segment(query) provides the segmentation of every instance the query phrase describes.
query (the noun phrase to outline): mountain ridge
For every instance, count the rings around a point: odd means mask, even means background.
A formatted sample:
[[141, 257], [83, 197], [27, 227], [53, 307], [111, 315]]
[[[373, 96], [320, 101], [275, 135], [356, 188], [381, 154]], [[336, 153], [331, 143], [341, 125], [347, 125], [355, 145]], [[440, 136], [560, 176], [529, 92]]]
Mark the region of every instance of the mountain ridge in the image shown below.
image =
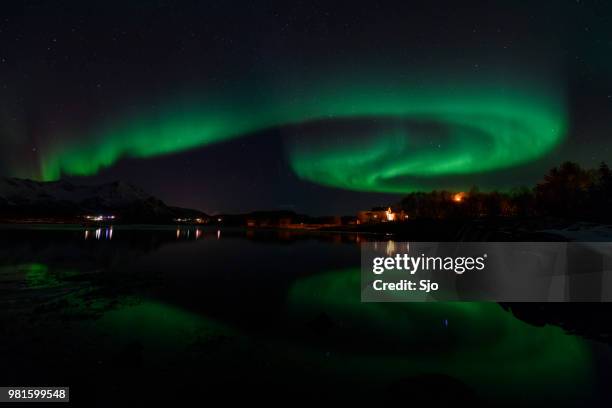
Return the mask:
[[178, 217], [193, 217], [206, 218], [206, 214], [197, 210], [170, 206], [158, 198], [129, 182], [119, 181], [94, 185], [81, 185], [65, 180], [46, 182], [37, 181], [12, 177], [0, 177], [0, 219], [17, 221], [25, 219], [47, 218], [68, 219], [78, 218], [88, 214], [98, 214], [102, 213], [116, 215], [119, 222], [169, 222]]

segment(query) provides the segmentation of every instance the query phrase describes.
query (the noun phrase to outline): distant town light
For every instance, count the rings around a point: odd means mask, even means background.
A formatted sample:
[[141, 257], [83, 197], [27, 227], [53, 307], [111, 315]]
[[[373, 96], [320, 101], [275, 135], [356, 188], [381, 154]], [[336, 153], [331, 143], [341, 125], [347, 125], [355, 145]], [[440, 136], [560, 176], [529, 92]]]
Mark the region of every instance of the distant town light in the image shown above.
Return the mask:
[[188, 224], [203, 224], [207, 223], [207, 219], [199, 217], [200, 218], [184, 218], [180, 217], [178, 218], [173, 218], [173, 221], [177, 223]]
[[454, 193], [452, 200], [457, 203], [459, 203], [463, 201], [465, 194], [466, 193], [460, 192], [455, 194]]
[[84, 218], [89, 221], [98, 222], [108, 221], [116, 219], [115, 215], [86, 215]]

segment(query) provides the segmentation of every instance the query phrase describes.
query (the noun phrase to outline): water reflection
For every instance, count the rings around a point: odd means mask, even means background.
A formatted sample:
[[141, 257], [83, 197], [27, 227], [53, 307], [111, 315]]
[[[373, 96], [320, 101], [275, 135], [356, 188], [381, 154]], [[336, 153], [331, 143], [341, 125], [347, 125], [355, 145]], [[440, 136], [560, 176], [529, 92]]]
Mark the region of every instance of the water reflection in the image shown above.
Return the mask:
[[204, 237], [204, 231], [202, 228], [191, 226], [177, 226], [175, 234], [177, 240], [198, 240]]
[[93, 229], [87, 228], [84, 231], [84, 240], [94, 239], [97, 240], [113, 240], [113, 227], [111, 226], [109, 227], [101, 227]]
[[218, 378], [220, 371], [237, 368], [247, 380], [262, 377], [276, 380], [290, 378], [315, 390], [326, 384], [346, 384], [352, 390], [367, 387], [378, 390], [405, 378], [423, 373], [440, 373], [459, 380], [480, 392], [493, 392], [497, 398], [528, 393], [567, 398], [576, 390], [586, 392], [593, 370], [588, 343], [553, 326], [535, 327], [523, 323], [495, 304], [474, 303], [402, 304], [360, 302], [359, 242], [377, 241], [381, 250], [391, 254], [403, 249], [398, 242], [379, 235], [267, 230], [221, 229], [206, 227], [170, 226], [135, 229], [115, 225], [119, 232], [113, 240], [113, 228], [68, 228], [52, 230], [16, 230], [0, 235], [0, 289], [4, 289], [10, 302], [0, 303], [0, 327], [17, 327], [21, 335], [11, 337], [15, 344], [0, 351], [0, 359], [14, 358], [16, 367], [26, 374], [56, 365], [56, 361], [41, 360], [31, 352], [49, 339], [55, 353], [46, 353], [41, 357], [57, 356], [77, 368], [73, 371], [84, 378], [83, 370], [93, 366], [92, 381], [97, 387], [113, 378], [120, 384], [124, 366], [131, 364], [129, 374], [145, 375], [147, 388], [151, 378], [162, 378], [177, 367], [193, 369], [194, 378]]
[[390, 240], [387, 242], [386, 252], [387, 256], [392, 256], [395, 254], [396, 250], [396, 246], [394, 241]]
[[[209, 238], [216, 237], [217, 240], [221, 239], [221, 230], [217, 229], [216, 231], [206, 230], [202, 228], [195, 227], [189, 226], [177, 226], [175, 235], [177, 240], [198, 240], [201, 238]], [[248, 237], [253, 237], [253, 235], [247, 232], [246, 235]]]
[[518, 320], [495, 303], [462, 302], [418, 303], [362, 303], [359, 298], [360, 286], [360, 274], [358, 269], [348, 269], [305, 277], [296, 281], [288, 292], [288, 312], [295, 325], [311, 325], [319, 342], [308, 346], [313, 349], [307, 356], [310, 365], [323, 354], [315, 351], [319, 347], [337, 356], [340, 370], [345, 369], [344, 375], [367, 376], [374, 372], [380, 381], [386, 376], [392, 378], [399, 373], [406, 375], [428, 372], [442, 373], [461, 380], [480, 392], [512, 397], [513, 393], [538, 393], [552, 400], [559, 400], [587, 392], [592, 371], [592, 356], [585, 341], [565, 333], [562, 329], [553, 326], [535, 327]]

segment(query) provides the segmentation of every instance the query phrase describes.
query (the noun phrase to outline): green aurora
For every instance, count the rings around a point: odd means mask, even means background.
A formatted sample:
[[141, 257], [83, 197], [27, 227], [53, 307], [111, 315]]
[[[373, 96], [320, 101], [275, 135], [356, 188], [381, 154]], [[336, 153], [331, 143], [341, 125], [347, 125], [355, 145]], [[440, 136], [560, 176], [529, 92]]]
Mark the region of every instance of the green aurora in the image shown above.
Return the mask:
[[[287, 153], [291, 168], [302, 179], [329, 186], [361, 191], [390, 192], [405, 192], [436, 184], [444, 177], [490, 171], [518, 165], [540, 158], [558, 145], [564, 138], [567, 126], [565, 99], [557, 84], [516, 79], [505, 76], [483, 79], [451, 77], [391, 75], [363, 74], [328, 77], [324, 80], [300, 77], [284, 81], [265, 81], [246, 87], [242, 81], [197, 93], [156, 110], [124, 115], [82, 134], [58, 135], [40, 157], [40, 178], [46, 181], [55, 180], [64, 175], [91, 175], [125, 157], [144, 158], [180, 152], [274, 128], [282, 128], [287, 137]], [[340, 120], [352, 122], [373, 121], [379, 124], [369, 133], [357, 126], [341, 135], [333, 134], [331, 124]], [[318, 134], [307, 137], [295, 137], [303, 127], [317, 123]]]

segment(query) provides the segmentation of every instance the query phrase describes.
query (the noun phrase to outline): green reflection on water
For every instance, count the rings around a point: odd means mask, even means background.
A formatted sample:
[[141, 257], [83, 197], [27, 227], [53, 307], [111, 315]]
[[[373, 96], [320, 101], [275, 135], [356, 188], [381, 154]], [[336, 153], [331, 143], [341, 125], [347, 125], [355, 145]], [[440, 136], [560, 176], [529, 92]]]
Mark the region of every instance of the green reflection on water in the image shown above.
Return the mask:
[[28, 263], [24, 264], [21, 264], [14, 267], [18, 272], [24, 273], [24, 280], [29, 288], [43, 289], [55, 287], [61, 285], [64, 279], [79, 274], [76, 271], [64, 268], [59, 268], [51, 269], [48, 265], [41, 263]]
[[46, 264], [36, 263], [31, 263], [29, 264], [24, 264], [17, 266], [17, 270], [21, 271], [25, 273], [25, 280], [28, 287], [34, 288], [38, 288], [54, 286], [60, 282], [53, 276], [49, 273], [49, 269]]
[[229, 334], [230, 330], [222, 325], [199, 315], [177, 307], [151, 300], [145, 300], [137, 304], [129, 305], [106, 312], [95, 324], [97, 330], [112, 336], [112, 343], [123, 343], [136, 342], [142, 345], [146, 352], [154, 356], [161, 364], [165, 357], [172, 358], [173, 353], [180, 351], [191, 345], [201, 337], [209, 338]]
[[534, 327], [517, 319], [495, 303], [442, 302], [438, 303], [360, 303], [360, 271], [351, 269], [303, 278], [291, 288], [288, 299], [290, 312], [295, 319], [307, 321], [324, 314], [333, 324], [320, 346], [333, 352], [325, 354], [312, 349], [312, 358], [333, 359], [328, 365], [350, 375], [375, 377], [377, 382], [426, 373], [441, 373], [457, 378], [483, 393], [494, 393], [532, 392], [541, 396], [548, 394], [561, 398], [587, 392], [592, 372], [590, 351], [585, 341], [565, 334], [560, 328], [552, 326]]
[[15, 282], [23, 282], [29, 288], [44, 288], [59, 285], [59, 280], [52, 274], [51, 274], [47, 265], [42, 263], [24, 263], [22, 264], [0, 266], [0, 283]]

